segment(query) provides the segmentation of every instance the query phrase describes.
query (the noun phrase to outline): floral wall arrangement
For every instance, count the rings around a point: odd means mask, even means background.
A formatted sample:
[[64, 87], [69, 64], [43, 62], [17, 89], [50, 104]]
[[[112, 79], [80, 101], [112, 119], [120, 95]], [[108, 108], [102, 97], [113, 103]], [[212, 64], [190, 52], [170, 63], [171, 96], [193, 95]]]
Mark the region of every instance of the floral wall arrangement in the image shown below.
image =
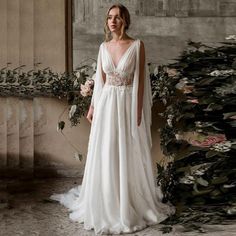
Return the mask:
[[178, 218], [172, 218], [172, 222], [180, 222], [193, 229], [201, 230], [199, 224], [209, 222], [217, 223], [223, 219], [231, 219], [236, 216], [236, 47], [235, 36], [230, 36], [228, 42], [222, 42], [219, 46], [213, 47], [199, 43], [189, 41], [189, 47], [182, 53], [177, 62], [167, 66], [160, 66], [156, 72], [151, 74], [154, 101], [161, 100], [166, 110], [159, 114], [165, 121], [165, 125], [161, 130], [161, 146], [167, 161], [163, 161], [164, 165], [157, 165], [159, 173], [157, 180], [163, 189], [165, 201], [170, 201], [179, 208], [177, 212]]

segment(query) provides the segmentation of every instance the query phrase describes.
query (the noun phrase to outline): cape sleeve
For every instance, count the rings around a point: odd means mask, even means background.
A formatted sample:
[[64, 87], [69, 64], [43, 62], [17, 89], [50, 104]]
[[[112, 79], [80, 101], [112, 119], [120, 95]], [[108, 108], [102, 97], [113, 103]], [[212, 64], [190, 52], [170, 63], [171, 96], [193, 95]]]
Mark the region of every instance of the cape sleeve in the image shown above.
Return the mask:
[[94, 86], [93, 93], [91, 101], [91, 105], [96, 109], [99, 99], [101, 95], [102, 89], [104, 85], [104, 81], [102, 75], [102, 43], [99, 48], [99, 50], [97, 58], [97, 64], [96, 73], [94, 81]]
[[[148, 66], [146, 62], [146, 58], [145, 57], [144, 76], [144, 88], [143, 101], [142, 118], [142, 122], [144, 122], [147, 137], [149, 146], [151, 149], [152, 145], [151, 129], [152, 117], [151, 110], [153, 105], [152, 98], [151, 86], [150, 77], [148, 71]], [[132, 98], [132, 108], [131, 106], [132, 112], [132, 122], [131, 126], [132, 132], [132, 136], [135, 140], [138, 136], [138, 130], [139, 128], [137, 124], [138, 96], [139, 77], [140, 71], [140, 40], [138, 40], [138, 42], [136, 46], [136, 61], [135, 68], [133, 85]]]

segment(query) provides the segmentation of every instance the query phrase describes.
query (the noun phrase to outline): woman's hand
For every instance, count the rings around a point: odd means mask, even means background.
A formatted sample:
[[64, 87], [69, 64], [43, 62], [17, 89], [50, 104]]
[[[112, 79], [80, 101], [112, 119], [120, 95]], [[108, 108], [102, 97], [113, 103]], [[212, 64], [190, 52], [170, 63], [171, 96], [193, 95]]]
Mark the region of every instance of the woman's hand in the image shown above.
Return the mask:
[[90, 106], [86, 117], [89, 122], [92, 123], [93, 115], [94, 108], [91, 104]]

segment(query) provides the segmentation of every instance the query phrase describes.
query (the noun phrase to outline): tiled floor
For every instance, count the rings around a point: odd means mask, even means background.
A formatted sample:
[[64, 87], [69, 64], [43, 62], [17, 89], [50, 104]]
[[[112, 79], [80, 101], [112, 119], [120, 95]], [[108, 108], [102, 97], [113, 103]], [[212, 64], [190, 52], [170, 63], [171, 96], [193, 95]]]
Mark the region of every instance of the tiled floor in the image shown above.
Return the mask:
[[[68, 217], [68, 212], [66, 208], [55, 202], [48, 201], [50, 194], [64, 192], [70, 189], [71, 187], [81, 183], [81, 179], [65, 179], [60, 178], [56, 179], [37, 179], [28, 181], [12, 180], [0, 180], [0, 236], [14, 236], [18, 235], [33, 236], [39, 235], [42, 236], [86, 236], [95, 235], [93, 231], [85, 231], [82, 224], [71, 222]], [[162, 235], [169, 236], [197, 236], [201, 234], [198, 232], [184, 232], [182, 225], [175, 225], [171, 233], [163, 234], [160, 228], [164, 225], [155, 225], [133, 234], [124, 234], [122, 235], [153, 236], [158, 236]], [[236, 222], [232, 222], [232, 224], [226, 225], [206, 225], [201, 227], [207, 232], [203, 236], [231, 236], [236, 235]]]

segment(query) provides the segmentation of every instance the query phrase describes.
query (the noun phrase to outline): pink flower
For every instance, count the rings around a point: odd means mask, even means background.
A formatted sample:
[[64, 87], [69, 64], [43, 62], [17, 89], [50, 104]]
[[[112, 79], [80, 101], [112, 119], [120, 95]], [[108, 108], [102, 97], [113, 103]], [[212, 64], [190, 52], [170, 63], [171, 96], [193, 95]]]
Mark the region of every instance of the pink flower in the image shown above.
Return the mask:
[[92, 79], [88, 79], [85, 83], [85, 86], [87, 86], [91, 88], [94, 84], [94, 81]]
[[203, 141], [195, 140], [190, 140], [190, 142], [193, 146], [206, 147], [210, 147], [217, 143], [220, 143], [226, 141], [226, 138], [224, 134], [215, 134], [217, 135], [212, 135], [206, 136], [204, 140]]
[[81, 92], [80, 92], [82, 96], [86, 97], [87, 96], [91, 96], [92, 94], [92, 90], [88, 84], [83, 85], [82, 83], [80, 87], [81, 88]]

